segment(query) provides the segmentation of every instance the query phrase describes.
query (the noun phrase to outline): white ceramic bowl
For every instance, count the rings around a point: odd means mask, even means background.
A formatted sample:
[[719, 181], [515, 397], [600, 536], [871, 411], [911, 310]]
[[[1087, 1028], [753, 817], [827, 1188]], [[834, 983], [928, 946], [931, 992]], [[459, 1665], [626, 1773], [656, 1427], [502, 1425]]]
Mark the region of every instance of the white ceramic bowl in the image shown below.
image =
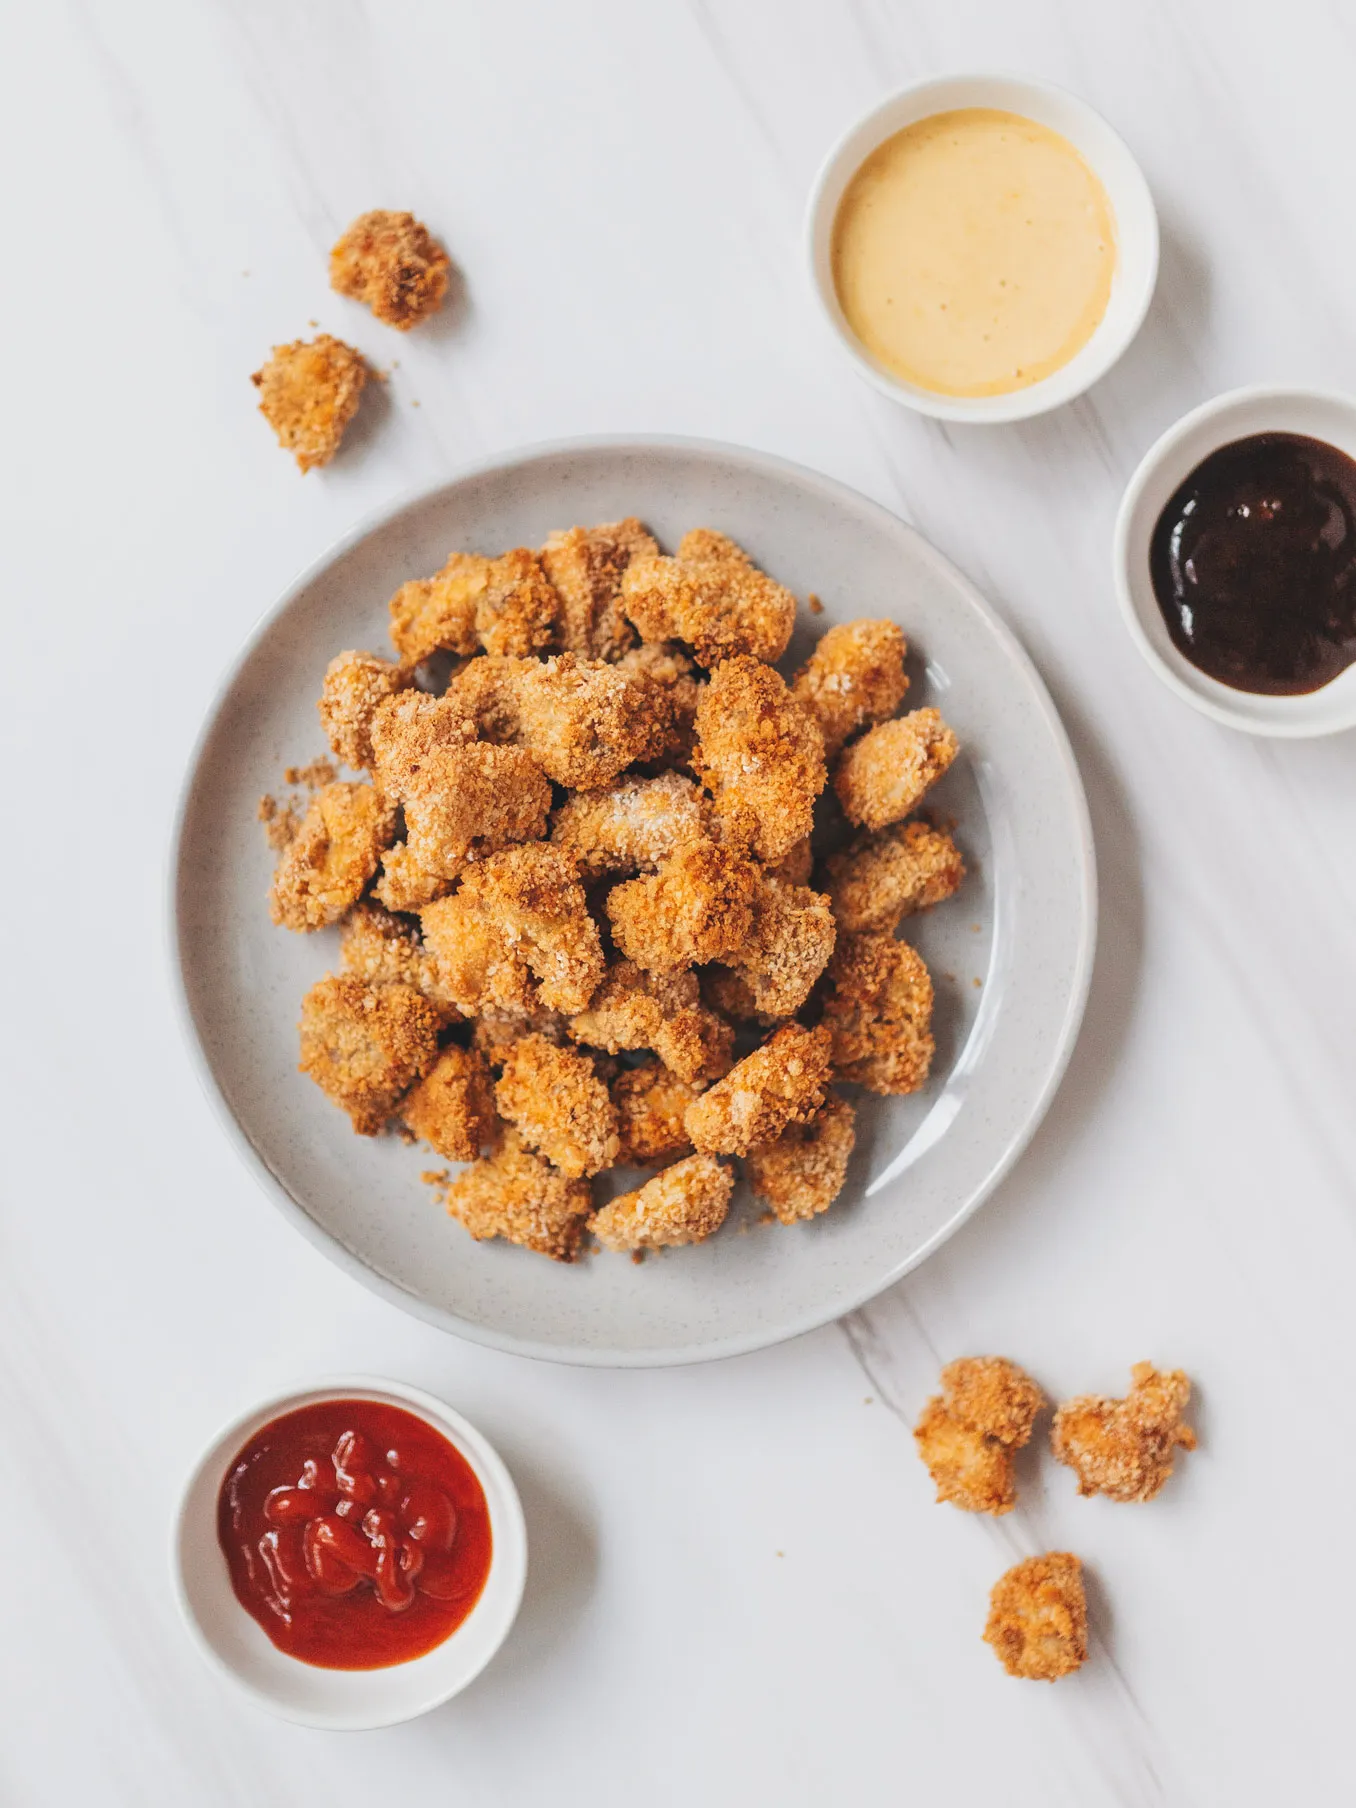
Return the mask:
[[[496, 1451], [473, 1426], [437, 1398], [398, 1382], [359, 1376], [330, 1378], [269, 1397], [231, 1422], [213, 1440], [192, 1473], [178, 1508], [173, 1551], [175, 1594], [191, 1636], [208, 1663], [268, 1711], [299, 1724], [337, 1730], [371, 1729], [411, 1719], [445, 1702], [467, 1687], [497, 1653], [516, 1618], [526, 1578], [527, 1544], [522, 1508], [512, 1478]], [[303, 1663], [279, 1650], [237, 1600], [217, 1534], [217, 1503], [221, 1485], [234, 1454], [265, 1424], [284, 1413], [328, 1399], [376, 1400], [412, 1412], [449, 1440], [475, 1470], [488, 1503], [493, 1544], [491, 1567], [483, 1592], [467, 1619], [437, 1648], [407, 1663], [366, 1671], [328, 1670]]]
[[[890, 96], [846, 132], [826, 157], [811, 192], [806, 221], [807, 252], [814, 289], [829, 326], [859, 374], [881, 392], [922, 413], [941, 419], [982, 423], [1004, 423], [1030, 418], [1072, 401], [1105, 374], [1128, 347], [1144, 319], [1155, 286], [1159, 255], [1158, 221], [1148, 186], [1129, 148], [1103, 118], [1077, 97], [1051, 84], [1005, 76], [959, 75], [918, 81]], [[960, 108], [994, 108], [1022, 115], [1063, 135], [1079, 151], [1103, 184], [1116, 219], [1117, 264], [1107, 311], [1088, 343], [1065, 365], [1038, 383], [1008, 394], [972, 398], [941, 395], [900, 379], [877, 361], [854, 334], [840, 306], [832, 275], [831, 246], [834, 220], [849, 181], [866, 158], [889, 137], [924, 118]]]
[[1114, 579], [1117, 599], [1134, 642], [1151, 668], [1177, 695], [1215, 721], [1246, 732], [1273, 737], [1309, 737], [1356, 728], [1356, 665], [1313, 693], [1295, 696], [1261, 695], [1235, 689], [1198, 670], [1174, 645], [1151, 586], [1149, 546], [1159, 513], [1183, 481], [1212, 451], [1241, 438], [1264, 432], [1289, 432], [1324, 440], [1356, 459], [1356, 399], [1329, 392], [1253, 385], [1215, 398], [1182, 418], [1152, 446], [1133, 475], [1121, 503], [1114, 534]]

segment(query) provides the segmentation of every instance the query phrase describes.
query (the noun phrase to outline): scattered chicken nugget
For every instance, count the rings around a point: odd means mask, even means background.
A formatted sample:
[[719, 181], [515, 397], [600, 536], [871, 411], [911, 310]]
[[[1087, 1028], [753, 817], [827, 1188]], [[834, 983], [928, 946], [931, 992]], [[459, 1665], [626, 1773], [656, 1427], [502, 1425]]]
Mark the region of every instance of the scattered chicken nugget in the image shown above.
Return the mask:
[[991, 1591], [990, 1610], [983, 1637], [989, 1643], [1010, 1675], [1027, 1679], [1053, 1681], [1078, 1669], [1087, 1658], [1087, 1614], [1081, 1561], [1069, 1552], [1051, 1552], [1017, 1563], [1000, 1578]]
[[328, 464], [338, 450], [345, 431], [357, 408], [370, 371], [360, 352], [326, 333], [311, 342], [299, 341], [273, 347], [269, 361], [250, 378], [260, 393], [259, 409], [273, 429], [282, 448], [293, 453], [301, 473]]
[[452, 261], [423, 224], [408, 212], [373, 210], [358, 217], [337, 241], [330, 254], [330, 281], [332, 290], [365, 303], [378, 319], [405, 332], [440, 308], [449, 284]]

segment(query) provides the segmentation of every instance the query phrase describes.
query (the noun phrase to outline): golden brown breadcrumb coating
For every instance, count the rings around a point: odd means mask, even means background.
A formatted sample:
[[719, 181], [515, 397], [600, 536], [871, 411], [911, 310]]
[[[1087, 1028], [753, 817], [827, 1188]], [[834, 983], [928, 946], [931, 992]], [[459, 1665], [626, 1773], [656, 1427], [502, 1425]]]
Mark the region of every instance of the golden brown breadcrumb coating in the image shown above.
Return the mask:
[[822, 1105], [830, 1072], [830, 1036], [822, 1027], [813, 1030], [789, 1023], [737, 1064], [686, 1111], [685, 1126], [695, 1148], [709, 1153], [744, 1155], [753, 1147], [773, 1141], [789, 1123], [807, 1121]]
[[755, 1001], [751, 987], [743, 976], [721, 963], [704, 966], [699, 975], [702, 998], [711, 1010], [737, 1022], [755, 1023], [765, 1028], [776, 1028], [783, 1019], [778, 1015], [760, 1011]]
[[390, 635], [404, 665], [413, 668], [440, 650], [466, 657], [477, 652], [476, 613], [478, 601], [488, 587], [492, 561], [478, 555], [454, 552], [437, 574], [429, 578], [412, 580], [401, 586], [389, 603]]
[[561, 1047], [568, 1041], [568, 1021], [562, 1014], [538, 1008], [524, 1012], [496, 1010], [492, 1008], [484, 1010], [475, 1018], [472, 1036], [474, 1046], [482, 1052], [493, 1068], [501, 1067], [512, 1047], [525, 1036], [536, 1034]]
[[592, 1203], [589, 1181], [563, 1176], [546, 1161], [526, 1148], [517, 1132], [505, 1126], [492, 1153], [475, 1162], [452, 1181], [445, 1193], [446, 1210], [478, 1241], [499, 1237], [562, 1262], [574, 1261]]
[[696, 717], [697, 742], [692, 766], [714, 796], [714, 805], [728, 839], [753, 849], [765, 862], [776, 863], [812, 830], [814, 802], [824, 789], [826, 772], [821, 735], [807, 708], [792, 696], [778, 673], [748, 657], [734, 657], [717, 665], [700, 699]]
[[733, 1029], [701, 1002], [698, 978], [691, 970], [660, 975], [648, 973], [627, 959], [610, 965], [588, 1008], [571, 1019], [568, 1031], [575, 1040], [611, 1053], [649, 1049], [682, 1080], [693, 1083], [725, 1073], [732, 1063]]
[[407, 1089], [431, 1067], [437, 1055], [438, 1015], [428, 1001], [412, 989], [398, 984], [371, 988], [353, 975], [330, 976], [316, 982], [303, 1001], [300, 1028], [301, 1059], [298, 1066], [337, 1104], [348, 1113], [358, 1134], [378, 1134]]
[[684, 842], [660, 862], [655, 874], [614, 885], [605, 902], [617, 946], [628, 959], [650, 972], [663, 973], [724, 958], [745, 944], [750, 931], [757, 876], [754, 864], [735, 851], [706, 840]]
[[833, 953], [837, 932], [827, 898], [805, 886], [789, 884], [760, 873], [753, 901], [753, 918], [748, 938], [738, 950], [725, 958], [725, 965], [744, 982], [753, 1015], [792, 1016], [804, 1003]]
[[383, 857], [381, 873], [371, 895], [386, 909], [397, 914], [416, 914], [432, 902], [446, 896], [455, 881], [424, 868], [405, 842], [399, 842], [389, 849]]
[[699, 527], [687, 531], [682, 537], [677, 548], [677, 557], [681, 560], [691, 562], [733, 561], [751, 568], [753, 563], [748, 554], [730, 537], [716, 530], [704, 527]]
[[550, 785], [533, 756], [524, 749], [478, 742], [434, 748], [426, 757], [402, 795], [409, 855], [423, 871], [445, 880], [453, 879], [469, 862], [516, 843], [533, 841], [545, 832], [552, 798]]
[[373, 776], [378, 789], [389, 798], [400, 802], [417, 788], [419, 771], [425, 759], [435, 748], [462, 746], [476, 739], [476, 727], [457, 706], [445, 697], [436, 697], [416, 689], [407, 689], [379, 703], [373, 713], [368, 731], [373, 753]]
[[959, 750], [959, 741], [935, 709], [919, 709], [903, 717], [873, 727], [844, 750], [834, 771], [834, 788], [845, 815], [856, 826], [876, 830], [902, 818], [914, 810], [929, 787], [948, 770]]
[[335, 291], [363, 302], [378, 319], [404, 332], [440, 308], [448, 286], [452, 260], [419, 220], [406, 211], [373, 210], [358, 216], [334, 245], [329, 261], [330, 285]]
[[664, 740], [646, 755], [650, 761], [674, 767], [684, 767], [689, 761], [695, 740], [695, 715], [703, 684], [692, 661], [674, 643], [656, 642], [631, 648], [616, 661], [618, 669], [634, 677], [645, 677], [662, 686], [667, 696], [671, 715]]
[[735, 654], [746, 654], [760, 660], [775, 661], [785, 651], [794, 623], [796, 604], [793, 594], [760, 571], [735, 547], [730, 555], [698, 558], [653, 556], [634, 559], [622, 576], [622, 608], [645, 642], [678, 640], [691, 645], [698, 663], [708, 667]]
[[342, 921], [341, 954], [344, 970], [372, 986], [403, 984], [421, 992], [434, 1006], [442, 1019], [451, 1023], [460, 1015], [437, 981], [434, 964], [422, 942], [417, 921], [393, 914], [376, 902], [367, 899], [357, 904]]
[[340, 653], [327, 667], [317, 708], [325, 735], [336, 757], [355, 770], [369, 768], [375, 763], [370, 731], [375, 710], [387, 698], [408, 688], [413, 677], [399, 666], [375, 654], [354, 650]]
[[911, 946], [886, 934], [841, 935], [828, 969], [823, 1023], [832, 1033], [833, 1065], [838, 1075], [879, 1094], [904, 1094], [919, 1090], [926, 1083], [935, 1049], [931, 1026], [934, 988], [923, 960]]
[[637, 518], [630, 517], [618, 522], [552, 532], [538, 554], [544, 570], [562, 600], [562, 620], [560, 645], [584, 659], [615, 660], [634, 643], [635, 633], [620, 611], [621, 577], [633, 559], [658, 555], [658, 545]]
[[976, 1357], [954, 1360], [941, 1371], [942, 1395], [928, 1400], [914, 1433], [921, 1457], [937, 1487], [937, 1499], [967, 1511], [1001, 1515], [1010, 1511], [1016, 1500], [1013, 1455], [1029, 1441], [1035, 1418], [1043, 1403], [1042, 1391], [1018, 1365], [1002, 1357]]
[[814, 857], [809, 835], [798, 840], [778, 861], [765, 863], [765, 871], [768, 877], [779, 879], [792, 885], [804, 885], [809, 883], [813, 869]]
[[369, 372], [362, 355], [349, 345], [323, 333], [312, 342], [299, 341], [273, 347], [271, 359], [250, 378], [260, 393], [259, 410], [270, 423], [281, 446], [292, 453], [302, 473], [327, 464], [338, 450], [347, 425], [355, 413]]
[[991, 1591], [990, 1608], [983, 1639], [990, 1644], [1009, 1674], [1020, 1678], [1053, 1681], [1078, 1669], [1087, 1657], [1087, 1612], [1080, 1559], [1069, 1552], [1052, 1552], [1017, 1563], [1000, 1578]]
[[274, 923], [295, 931], [310, 932], [337, 922], [357, 900], [375, 874], [383, 850], [390, 845], [395, 833], [395, 811], [370, 784], [338, 782], [325, 786], [314, 795], [299, 828], [277, 863], [270, 895], [270, 911]]
[[659, 1060], [650, 1059], [633, 1068], [623, 1070], [612, 1082], [611, 1093], [618, 1120], [620, 1147], [617, 1160], [620, 1165], [653, 1166], [687, 1154], [691, 1147], [684, 1124], [685, 1109], [700, 1096], [701, 1087], [682, 1080]]
[[410, 1130], [446, 1159], [470, 1162], [493, 1140], [496, 1119], [492, 1076], [483, 1054], [452, 1044], [442, 1050], [430, 1072], [404, 1097], [399, 1114]]
[[505, 1051], [502, 1075], [494, 1090], [499, 1113], [516, 1127], [525, 1145], [541, 1154], [566, 1176], [577, 1178], [595, 1174], [615, 1164], [619, 1147], [617, 1115], [606, 1086], [598, 1079], [592, 1061], [576, 1049], [557, 1046], [540, 1035], [527, 1034]]
[[598, 790], [571, 796], [554, 812], [550, 839], [574, 857], [585, 880], [651, 871], [679, 846], [688, 841], [706, 838], [710, 822], [709, 802], [693, 781], [674, 771], [652, 778], [625, 778]]
[[517, 677], [518, 736], [553, 781], [577, 790], [594, 790], [608, 784], [627, 766], [664, 740], [671, 715], [665, 691], [655, 684], [634, 678], [603, 661], [581, 661], [571, 652], [526, 665]]
[[546, 651], [555, 646], [561, 617], [562, 603], [533, 552], [519, 547], [491, 561], [475, 603], [475, 629], [482, 646], [488, 654], [525, 656]]
[[1056, 1412], [1051, 1433], [1051, 1447], [1057, 1460], [1075, 1470], [1080, 1496], [1101, 1494], [1121, 1502], [1152, 1500], [1160, 1491], [1173, 1471], [1175, 1449], [1194, 1450], [1196, 1434], [1180, 1417], [1190, 1397], [1190, 1383], [1183, 1371], [1161, 1371], [1144, 1361], [1132, 1368], [1132, 1385], [1127, 1397], [1083, 1396], [1064, 1402]]
[[679, 1246], [702, 1242], [720, 1228], [727, 1214], [734, 1181], [731, 1169], [708, 1154], [696, 1154], [673, 1164], [635, 1191], [618, 1196], [591, 1217], [588, 1228], [605, 1248], [617, 1251]]
[[493, 743], [506, 745], [516, 742], [520, 733], [519, 681], [523, 674], [537, 667], [537, 659], [483, 654], [469, 660], [451, 677], [442, 700], [448, 709], [457, 711], [472, 727], [477, 737]]
[[821, 730], [827, 758], [833, 758], [852, 735], [865, 725], [891, 718], [910, 685], [903, 668], [907, 647], [904, 635], [896, 624], [887, 620], [860, 619], [830, 628], [820, 639], [811, 657], [792, 679], [792, 692], [809, 708]]
[[548, 843], [535, 842], [493, 853], [469, 868], [453, 896], [430, 905], [419, 917], [428, 951], [438, 963], [439, 979], [456, 1005], [470, 1017], [481, 1011], [582, 1011], [602, 980], [602, 945], [573, 861]]
[[964, 862], [951, 836], [920, 821], [892, 825], [878, 832], [861, 832], [847, 848], [829, 858], [826, 864], [827, 889], [837, 925], [846, 932], [876, 931], [893, 933], [903, 917], [947, 900], [958, 890], [965, 876]]
[[784, 1225], [807, 1220], [827, 1210], [841, 1192], [855, 1141], [855, 1108], [830, 1088], [822, 1107], [805, 1122], [789, 1124], [779, 1137], [751, 1148], [746, 1158], [746, 1173], [753, 1192], [767, 1201], [775, 1217]]

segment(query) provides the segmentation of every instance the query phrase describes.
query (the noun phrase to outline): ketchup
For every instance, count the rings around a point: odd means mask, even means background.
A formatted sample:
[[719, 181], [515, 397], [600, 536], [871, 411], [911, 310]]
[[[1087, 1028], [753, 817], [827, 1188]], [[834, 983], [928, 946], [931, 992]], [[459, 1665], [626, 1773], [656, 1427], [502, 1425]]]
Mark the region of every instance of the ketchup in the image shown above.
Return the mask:
[[411, 1660], [441, 1644], [469, 1615], [484, 1587], [493, 1554], [488, 1504], [475, 1473], [456, 1448], [422, 1419], [398, 1407], [374, 1401], [337, 1399], [297, 1409], [264, 1425], [234, 1457], [218, 1496], [218, 1534], [237, 1598], [278, 1648], [301, 1661], [328, 1669], [371, 1670]]

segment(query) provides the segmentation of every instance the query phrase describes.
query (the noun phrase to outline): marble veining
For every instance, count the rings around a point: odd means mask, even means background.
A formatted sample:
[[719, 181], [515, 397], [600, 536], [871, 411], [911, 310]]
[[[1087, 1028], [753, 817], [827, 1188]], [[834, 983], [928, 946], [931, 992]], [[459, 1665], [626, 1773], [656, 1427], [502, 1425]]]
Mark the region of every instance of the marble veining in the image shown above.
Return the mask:
[[[354, 5], [74, 0], [7, 19], [0, 128], [8, 160], [6, 657], [0, 664], [8, 836], [4, 1187], [0, 1188], [0, 1470], [9, 1506], [0, 1803], [305, 1808], [385, 1800], [796, 1808], [879, 1799], [1052, 1808], [1347, 1801], [1356, 1788], [1349, 1720], [1351, 1305], [1355, 1281], [1356, 737], [1264, 746], [1199, 719], [1159, 686], [1127, 641], [1111, 598], [1109, 536], [1120, 489], [1153, 437], [1209, 394], [1256, 379], [1356, 388], [1349, 126], [1356, 30], [1336, 0], [1147, 0], [1138, 8], [966, 0], [685, 0]], [[536, 1365], [457, 1343], [363, 1292], [293, 1233], [236, 1162], [191, 1074], [172, 1014], [161, 917], [164, 848], [181, 769], [222, 666], [293, 574], [368, 511], [497, 449], [588, 432], [683, 432], [764, 447], [828, 472], [895, 509], [965, 570], [1013, 625], [1045, 674], [1074, 741], [1092, 809], [1102, 887], [1099, 954], [1084, 1031], [1067, 1078], [1032, 1146], [984, 1210], [892, 1294], [799, 1343], [704, 1369], [613, 1374]], [[497, 1664], [462, 1698], [421, 1723], [344, 1741], [271, 1723], [196, 1662], [168, 1595], [166, 1543], [176, 1489], [212, 1431], [254, 1393], [334, 1369], [386, 1371], [443, 1394], [500, 1445], [523, 1490], [533, 1554], [524, 1614]], [[799, 259], [802, 204], [821, 154], [853, 116], [912, 76], [977, 67], [1047, 76], [1080, 92], [1129, 139], [1152, 185], [1165, 229], [1161, 287], [1122, 365], [1073, 407], [1011, 429], [963, 429], [915, 419], [858, 383], [818, 324]], [[1197, 1379], [1199, 1447], [1151, 1507], [1082, 1501], [1045, 1450], [1024, 1453], [1018, 1510], [988, 1523], [934, 1505], [909, 1430], [945, 1358], [990, 1349], [1022, 1359], [1052, 1395], [1122, 1387], [1137, 1358], [1181, 1364]], [[334, 467], [301, 481], [255, 413], [248, 372], [312, 321], [353, 341], [388, 375]], [[399, 338], [326, 288], [324, 250], [349, 217], [372, 205], [411, 206], [445, 238], [465, 281], [456, 306], [428, 332]], [[1092, 1661], [1054, 1689], [1011, 1682], [979, 1641], [989, 1584], [1019, 1553], [1074, 1548], [1091, 1574]]]

